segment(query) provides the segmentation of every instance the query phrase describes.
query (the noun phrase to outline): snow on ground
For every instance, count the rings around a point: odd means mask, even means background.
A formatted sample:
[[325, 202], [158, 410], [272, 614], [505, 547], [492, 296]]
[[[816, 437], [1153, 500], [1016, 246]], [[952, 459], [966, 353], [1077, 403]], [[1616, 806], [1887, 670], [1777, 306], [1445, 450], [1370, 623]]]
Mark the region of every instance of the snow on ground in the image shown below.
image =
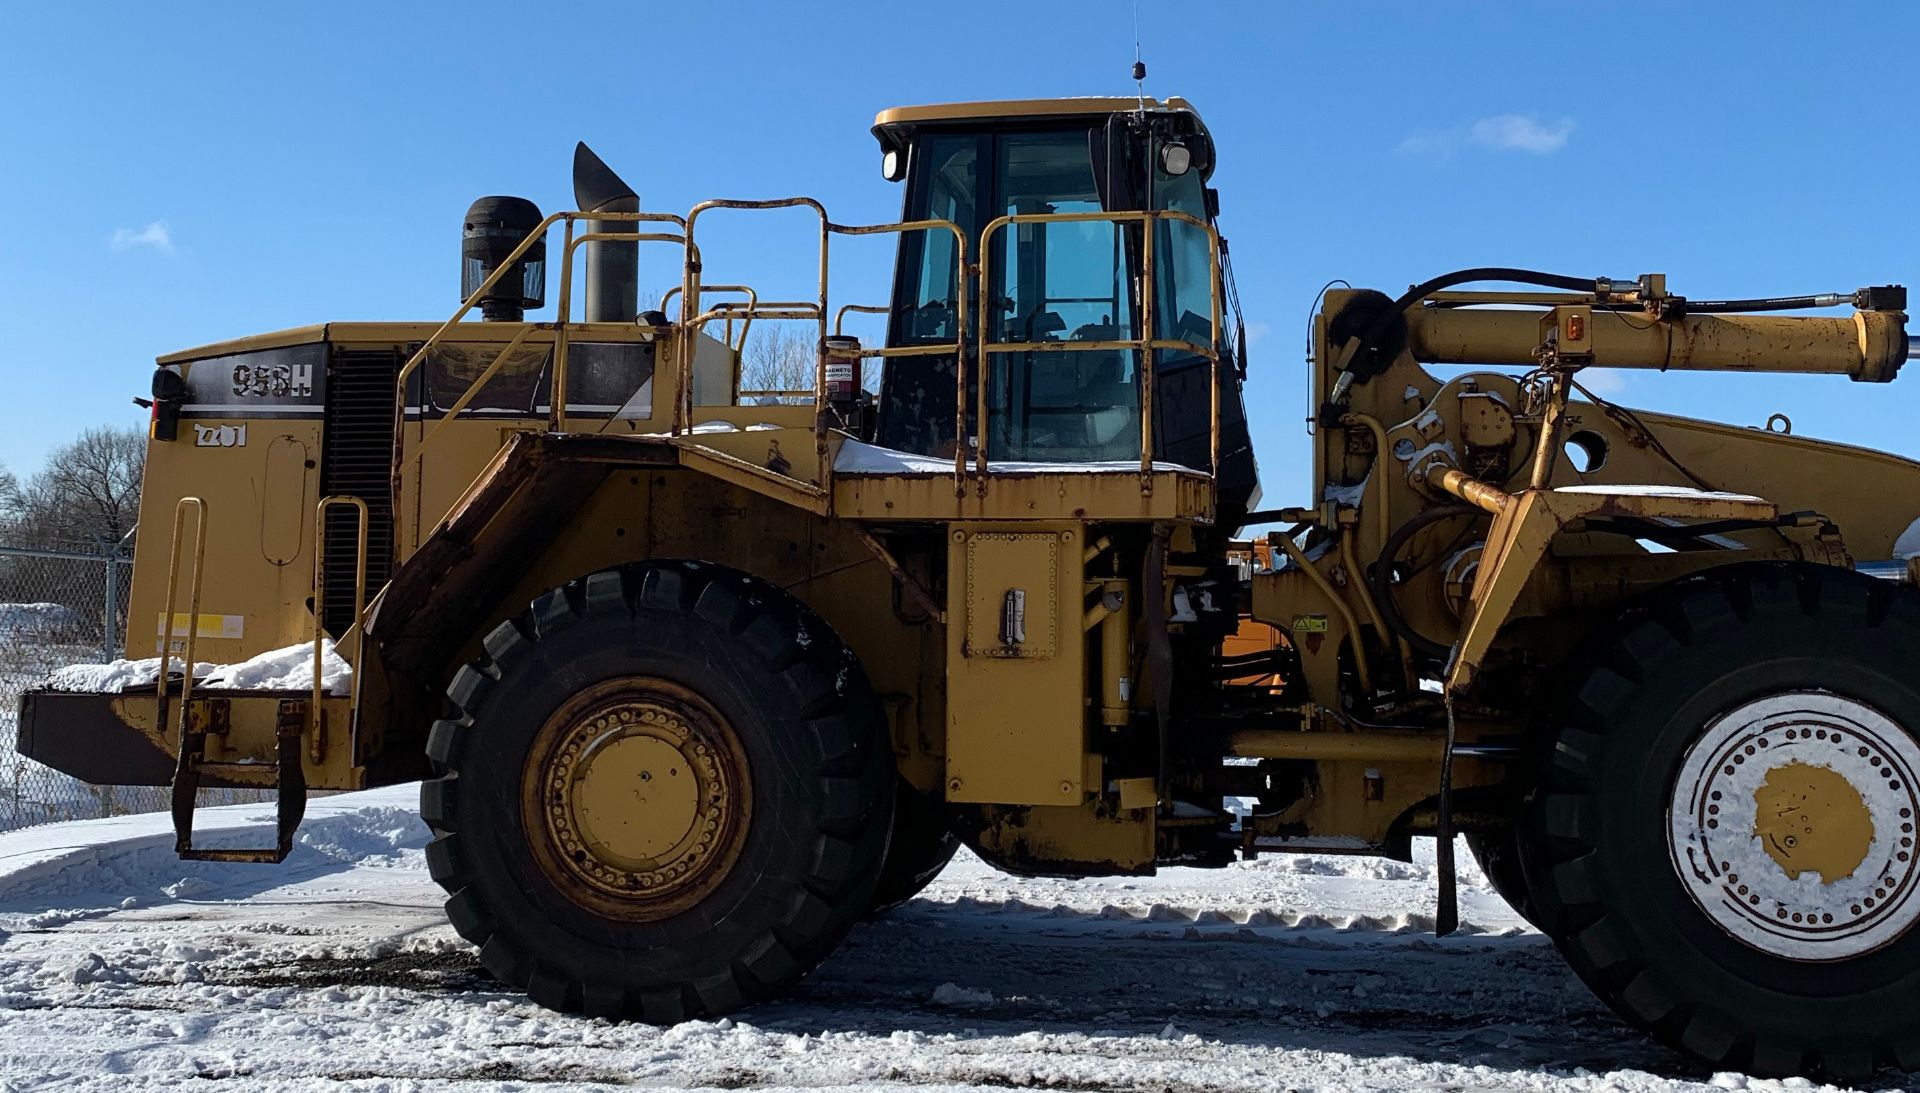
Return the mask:
[[[952, 474], [954, 469], [954, 459], [926, 456], [850, 440], [843, 442], [835, 457], [834, 471], [843, 474]], [[1135, 460], [1072, 462], [1020, 461], [995, 460], [992, 465], [1000, 474], [1076, 474], [1138, 470], [1140, 462]], [[1159, 471], [1181, 471], [1190, 469], [1178, 464], [1156, 461], [1152, 466]]]
[[66, 635], [79, 631], [83, 625], [79, 613], [64, 605], [47, 602], [0, 603], [0, 633], [12, 640], [50, 635]]
[[[53, 825], [0, 836], [0, 1090], [59, 1088], [135, 1091], [233, 1078], [224, 1088], [408, 1090], [561, 1088], [960, 1089], [1021, 1087], [1187, 1093], [1209, 1090], [1559, 1090], [1597, 1093], [1817, 1087], [1704, 1073], [1624, 1027], [1585, 992], [1540, 935], [1525, 928], [1475, 874], [1465, 878], [1462, 934], [1433, 939], [1431, 860], [1405, 864], [1367, 858], [1273, 857], [1221, 871], [1169, 870], [1158, 877], [1069, 882], [1007, 878], [965, 854], [917, 901], [865, 925], [789, 999], [722, 1020], [663, 1029], [554, 1015], [495, 985], [445, 923], [422, 857], [427, 834], [415, 817], [416, 786], [313, 800], [295, 854], [281, 867], [179, 863], [164, 815]], [[202, 812], [198, 840], [212, 845], [257, 843], [268, 837], [269, 807], [242, 806]]]

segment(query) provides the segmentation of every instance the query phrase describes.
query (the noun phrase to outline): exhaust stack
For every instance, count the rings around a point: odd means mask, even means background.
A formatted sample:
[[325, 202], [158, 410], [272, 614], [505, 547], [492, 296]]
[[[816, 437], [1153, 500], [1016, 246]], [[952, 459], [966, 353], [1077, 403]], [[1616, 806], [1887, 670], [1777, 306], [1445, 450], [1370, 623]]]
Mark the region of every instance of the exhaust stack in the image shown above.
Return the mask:
[[[592, 322], [634, 322], [638, 311], [638, 243], [597, 241], [586, 244], [584, 320]], [[576, 145], [573, 172], [576, 206], [583, 212], [639, 212], [639, 202], [636, 193], [582, 141]], [[634, 232], [637, 226], [631, 221], [590, 221], [587, 230], [591, 232]]]

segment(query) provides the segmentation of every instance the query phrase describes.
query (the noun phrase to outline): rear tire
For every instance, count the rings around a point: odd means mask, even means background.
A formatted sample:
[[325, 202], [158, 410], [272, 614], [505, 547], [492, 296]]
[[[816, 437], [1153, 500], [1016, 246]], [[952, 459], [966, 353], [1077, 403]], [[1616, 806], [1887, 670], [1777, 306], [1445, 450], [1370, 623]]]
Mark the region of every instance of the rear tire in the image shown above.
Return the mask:
[[554, 591], [486, 637], [485, 655], [460, 671], [448, 692], [455, 715], [434, 724], [428, 749], [439, 776], [424, 785], [422, 813], [437, 835], [427, 855], [433, 877], [448, 891], [447, 915], [490, 972], [550, 1009], [665, 1023], [726, 1013], [785, 991], [833, 950], [868, 905], [887, 846], [895, 778], [884, 718], [855, 659], [817, 616], [778, 589], [733, 571], [698, 563], [645, 563], [595, 573]]
[[1550, 771], [1523, 824], [1525, 867], [1537, 916], [1581, 978], [1626, 1019], [1713, 1066], [1766, 1075], [1811, 1073], [1849, 1082], [1869, 1077], [1879, 1066], [1920, 1067], [1920, 930], [1920, 872], [1913, 861], [1914, 781], [1920, 772], [1920, 595], [1847, 572], [1811, 566], [1742, 565], [1678, 583], [1595, 645], [1553, 741]]
[[1465, 835], [1465, 841], [1476, 862], [1497, 894], [1530, 924], [1539, 925], [1522, 869], [1518, 836], [1509, 830], [1489, 833]]

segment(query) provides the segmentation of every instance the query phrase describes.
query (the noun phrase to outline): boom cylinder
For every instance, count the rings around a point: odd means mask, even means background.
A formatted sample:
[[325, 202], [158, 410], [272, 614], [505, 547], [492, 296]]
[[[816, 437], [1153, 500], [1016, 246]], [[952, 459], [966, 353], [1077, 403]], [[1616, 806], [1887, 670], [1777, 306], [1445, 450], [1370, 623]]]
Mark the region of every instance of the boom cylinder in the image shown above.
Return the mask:
[[[1701, 315], [1661, 321], [1636, 312], [1596, 311], [1591, 322], [1594, 364], [1609, 367], [1712, 371], [1842, 374], [1861, 382], [1886, 382], [1894, 379], [1909, 354], [1904, 311], [1856, 311], [1850, 316]], [[1408, 310], [1409, 349], [1418, 361], [1440, 364], [1528, 365], [1541, 341], [1540, 311], [1460, 308], [1427, 308]]]

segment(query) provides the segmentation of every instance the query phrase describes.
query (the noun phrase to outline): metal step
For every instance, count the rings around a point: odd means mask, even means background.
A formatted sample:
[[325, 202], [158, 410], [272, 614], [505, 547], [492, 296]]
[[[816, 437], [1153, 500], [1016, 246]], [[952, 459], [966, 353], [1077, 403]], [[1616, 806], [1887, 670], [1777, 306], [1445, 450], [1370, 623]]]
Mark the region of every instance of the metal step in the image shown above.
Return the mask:
[[209, 762], [204, 757], [206, 739], [210, 732], [223, 732], [225, 727], [216, 720], [203, 729], [185, 725], [172, 786], [171, 810], [178, 856], [184, 860], [217, 862], [278, 863], [287, 858], [306, 807], [307, 787], [303, 765], [303, 741], [311, 704], [305, 699], [286, 699], [279, 702], [276, 726], [276, 761], [271, 765], [277, 777], [276, 844], [270, 848], [197, 848], [193, 846], [193, 820], [202, 773], [240, 768], [257, 771], [262, 765]]

